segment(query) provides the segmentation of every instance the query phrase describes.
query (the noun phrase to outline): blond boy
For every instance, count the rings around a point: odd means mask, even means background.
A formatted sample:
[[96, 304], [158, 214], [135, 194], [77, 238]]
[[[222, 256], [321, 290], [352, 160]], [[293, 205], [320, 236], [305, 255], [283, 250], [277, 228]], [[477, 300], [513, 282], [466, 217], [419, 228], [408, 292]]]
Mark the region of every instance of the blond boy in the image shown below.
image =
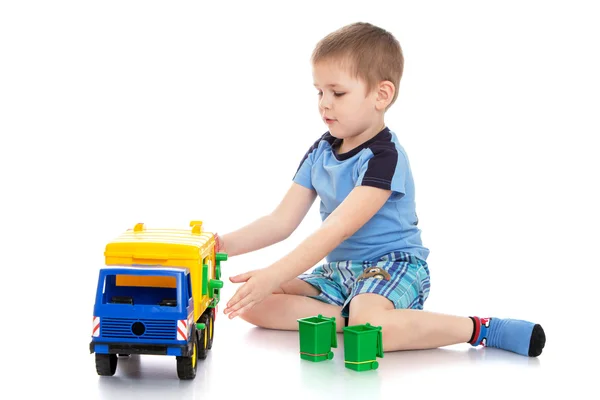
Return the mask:
[[[415, 188], [408, 158], [396, 135], [384, 122], [385, 113], [396, 101], [404, 64], [401, 47], [396, 38], [385, 30], [367, 23], [356, 23], [344, 27], [328, 35], [319, 42], [312, 55], [313, 77], [318, 96], [318, 110], [328, 130], [312, 144], [299, 164], [288, 192], [272, 212], [237, 230], [217, 238], [220, 248], [231, 257], [260, 249], [284, 240], [296, 229], [317, 197], [320, 201], [320, 210], [323, 224], [290, 253], [270, 266], [231, 277], [233, 283], [244, 283], [229, 301], [224, 312], [231, 318], [238, 316], [252, 324], [269, 329], [297, 330], [299, 318], [320, 314], [336, 317], [338, 332], [345, 326], [368, 323], [382, 327], [384, 351], [433, 348], [461, 343], [499, 348], [526, 356], [538, 357], [545, 344], [545, 335], [541, 325], [522, 320], [445, 315], [422, 310], [430, 289], [427, 259], [429, 250], [422, 244], [415, 203]], [[325, 257], [326, 263], [306, 272]]]

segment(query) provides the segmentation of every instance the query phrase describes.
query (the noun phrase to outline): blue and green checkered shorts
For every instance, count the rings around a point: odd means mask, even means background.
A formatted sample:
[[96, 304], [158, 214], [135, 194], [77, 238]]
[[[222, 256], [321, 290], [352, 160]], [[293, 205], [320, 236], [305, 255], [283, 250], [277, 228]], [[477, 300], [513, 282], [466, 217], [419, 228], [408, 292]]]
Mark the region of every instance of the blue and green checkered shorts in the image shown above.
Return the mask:
[[313, 271], [300, 275], [300, 279], [316, 287], [321, 292], [316, 296], [310, 296], [327, 303], [342, 306], [342, 317], [349, 318], [349, 303], [357, 294], [368, 293], [380, 294], [390, 300], [396, 309], [423, 309], [423, 305], [429, 294], [430, 286], [430, 278], [428, 266], [426, 262], [405, 252], [393, 252], [382, 257], [376, 261], [341, 261], [325, 263], [316, 267]]

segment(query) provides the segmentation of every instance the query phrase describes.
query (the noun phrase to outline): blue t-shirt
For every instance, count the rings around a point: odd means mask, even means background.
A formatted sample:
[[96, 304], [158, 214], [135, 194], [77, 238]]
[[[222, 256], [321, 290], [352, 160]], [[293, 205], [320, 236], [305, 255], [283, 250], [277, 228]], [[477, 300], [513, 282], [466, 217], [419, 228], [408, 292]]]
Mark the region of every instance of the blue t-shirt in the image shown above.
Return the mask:
[[393, 251], [404, 251], [426, 261], [429, 251], [422, 243], [415, 203], [415, 188], [408, 158], [396, 135], [387, 126], [373, 138], [348, 152], [341, 154], [336, 153], [342, 140], [334, 137], [328, 132], [323, 135], [311, 146], [302, 159], [293, 179], [296, 183], [316, 191], [320, 199], [320, 213], [323, 221], [336, 209], [356, 186], [365, 185], [392, 190], [390, 198], [376, 214], [353, 235], [343, 242], [326, 257], [327, 262], [340, 261], [373, 261]]

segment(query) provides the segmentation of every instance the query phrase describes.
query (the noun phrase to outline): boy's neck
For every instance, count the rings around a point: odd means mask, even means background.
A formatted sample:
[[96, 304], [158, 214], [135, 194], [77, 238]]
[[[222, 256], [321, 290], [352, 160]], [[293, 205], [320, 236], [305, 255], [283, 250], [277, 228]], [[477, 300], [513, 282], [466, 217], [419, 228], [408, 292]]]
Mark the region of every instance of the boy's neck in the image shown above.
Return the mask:
[[341, 154], [346, 153], [357, 147], [376, 136], [380, 132], [386, 127], [385, 122], [380, 120], [380, 123], [371, 127], [360, 134], [356, 136], [348, 138], [342, 140], [337, 153]]

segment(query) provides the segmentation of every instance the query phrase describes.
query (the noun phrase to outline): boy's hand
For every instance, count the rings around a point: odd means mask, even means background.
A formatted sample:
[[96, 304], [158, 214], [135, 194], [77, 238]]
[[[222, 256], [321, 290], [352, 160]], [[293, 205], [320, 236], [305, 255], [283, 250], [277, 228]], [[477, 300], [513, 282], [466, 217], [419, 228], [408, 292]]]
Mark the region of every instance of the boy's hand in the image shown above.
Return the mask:
[[274, 292], [282, 283], [277, 275], [272, 268], [265, 268], [244, 273], [230, 278], [232, 283], [247, 282], [239, 288], [227, 304], [224, 313], [229, 315], [230, 319], [234, 318], [249, 310], [262, 301], [266, 297]]
[[221, 237], [218, 233], [214, 233], [215, 243], [215, 252], [226, 252], [223, 241]]

